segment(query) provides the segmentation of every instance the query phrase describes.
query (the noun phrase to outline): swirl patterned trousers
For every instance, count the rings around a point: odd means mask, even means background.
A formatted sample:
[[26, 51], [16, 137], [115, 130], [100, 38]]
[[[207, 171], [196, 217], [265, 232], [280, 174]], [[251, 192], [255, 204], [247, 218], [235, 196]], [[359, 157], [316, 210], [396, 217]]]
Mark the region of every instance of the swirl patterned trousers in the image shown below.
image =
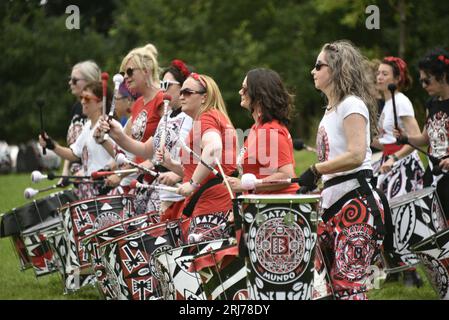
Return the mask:
[[[375, 271], [381, 262], [380, 250], [382, 243], [382, 239], [376, 230], [372, 211], [365, 196], [360, 195], [357, 191], [357, 196], [345, 202], [341, 209], [326, 222], [321, 221], [318, 226], [318, 242], [325, 258], [330, 275], [332, 287], [336, 299], [354, 300], [367, 299], [366, 295], [366, 291], [372, 287], [372, 276]], [[377, 204], [381, 215], [382, 220], [384, 220], [383, 206], [377, 193], [373, 192]]]

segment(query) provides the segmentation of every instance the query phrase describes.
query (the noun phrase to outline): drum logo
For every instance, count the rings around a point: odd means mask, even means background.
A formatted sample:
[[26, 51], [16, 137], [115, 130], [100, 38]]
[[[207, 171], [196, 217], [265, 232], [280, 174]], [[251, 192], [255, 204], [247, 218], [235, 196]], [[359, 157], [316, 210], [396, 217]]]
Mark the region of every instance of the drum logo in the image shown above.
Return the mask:
[[109, 212], [105, 212], [100, 214], [96, 217], [94, 225], [94, 229], [97, 230], [110, 226], [119, 222], [122, 220], [120, 216], [117, 213], [110, 211]]
[[[285, 208], [275, 208], [271, 207], [260, 212], [266, 218], [263, 223], [258, 226], [257, 221], [253, 221], [249, 229], [248, 247], [250, 260], [256, 273], [267, 282], [275, 284], [286, 284], [297, 280], [306, 270], [312, 256], [313, 242], [311, 227], [306, 219], [296, 210]], [[293, 213], [295, 220], [287, 225], [285, 223], [285, 216]]]
[[449, 295], [449, 275], [447, 269], [442, 262], [432, 257], [431, 255], [423, 253], [419, 253], [421, 261], [426, 269], [429, 276], [431, 282], [435, 288], [438, 292], [440, 299], [447, 299]]

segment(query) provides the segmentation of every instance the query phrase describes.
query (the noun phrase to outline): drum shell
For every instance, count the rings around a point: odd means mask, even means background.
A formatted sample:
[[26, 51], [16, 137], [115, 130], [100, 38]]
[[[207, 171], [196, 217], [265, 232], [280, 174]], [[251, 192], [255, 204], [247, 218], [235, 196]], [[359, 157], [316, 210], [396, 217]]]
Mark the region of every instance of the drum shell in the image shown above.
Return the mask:
[[158, 268], [161, 273], [161, 283], [164, 299], [169, 300], [207, 300], [203, 291], [201, 279], [199, 274], [191, 269], [191, 266], [194, 261], [196, 255], [200, 254], [229, 245], [229, 241], [224, 239], [189, 244], [171, 249], [156, 255], [156, 260], [158, 264]]
[[313, 274], [316, 240], [317, 242], [317, 217], [319, 196], [283, 195], [277, 195], [263, 196], [254, 195], [248, 197], [243, 196], [238, 198], [243, 202], [241, 216], [244, 233], [244, 250], [240, 254], [245, 257], [248, 274], [248, 287], [251, 300], [308, 300], [312, 298]]
[[58, 209], [62, 206], [77, 199], [71, 190], [65, 190], [60, 192], [54, 193], [44, 198], [32, 201], [19, 208], [15, 208], [5, 214], [2, 218], [0, 224], [0, 237], [5, 237], [13, 235], [20, 235], [21, 232], [45, 221], [50, 218], [58, 217]]
[[393, 237], [392, 250], [384, 250], [383, 255], [387, 269], [386, 271], [391, 273], [405, 270], [415, 265], [419, 262], [418, 258], [410, 249], [412, 246], [442, 230], [446, 229], [447, 225], [439, 199], [433, 187], [428, 187], [390, 200], [390, 207], [392, 219], [393, 233]]
[[[160, 279], [160, 274], [157, 268], [155, 258], [156, 254], [172, 248], [182, 243], [180, 221], [171, 221], [152, 225], [130, 232], [119, 237], [102, 243], [99, 247], [99, 251], [109, 279], [114, 284], [118, 299], [141, 300], [159, 299], [161, 296], [161, 291], [159, 283]], [[136, 290], [136, 287], [144, 288], [141, 290]]]
[[411, 251], [415, 253], [423, 266], [427, 276], [434, 289], [442, 300], [449, 300], [449, 228], [438, 232], [430, 237], [425, 239], [411, 247]]
[[59, 271], [60, 262], [57, 259], [59, 258], [54, 253], [50, 244], [47, 239], [45, 234], [48, 232], [54, 232], [62, 229], [62, 224], [60, 219], [58, 217], [50, 219], [32, 227], [22, 232], [22, 238], [29, 258], [33, 267], [34, 272], [37, 277], [46, 275], [54, 272]]
[[127, 219], [135, 215], [134, 204], [134, 196], [130, 195], [117, 195], [115, 196], [105, 196], [92, 199], [73, 202], [65, 206], [60, 209], [63, 220], [63, 224], [67, 235], [69, 253], [66, 265], [69, 273], [76, 269], [87, 270], [90, 268], [91, 264], [89, 254], [82, 240], [93, 233], [97, 230]]

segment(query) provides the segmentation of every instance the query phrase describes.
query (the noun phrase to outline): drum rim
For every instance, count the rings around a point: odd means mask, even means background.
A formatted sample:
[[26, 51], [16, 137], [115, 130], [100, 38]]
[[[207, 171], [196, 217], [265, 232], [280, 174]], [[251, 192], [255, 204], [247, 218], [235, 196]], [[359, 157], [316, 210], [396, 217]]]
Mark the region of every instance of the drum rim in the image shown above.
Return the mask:
[[[98, 235], [99, 236], [104, 232], [110, 231], [110, 230], [122, 225], [128, 225], [128, 224], [138, 220], [150, 216], [146, 214], [142, 214], [140, 215], [133, 216], [129, 218], [115, 223], [99, 229], [97, 229], [93, 232], [79, 240], [81, 241], [86, 242], [91, 241], [91, 238], [93, 238]], [[153, 225], [155, 224], [150, 224]]]
[[132, 232], [124, 234], [114, 238], [101, 243], [99, 246], [99, 248], [115, 243], [128, 237], [138, 233], [146, 231], [146, 230], [155, 229], [163, 224], [167, 225], [169, 223], [174, 221], [172, 220], [168, 221], [166, 221], [155, 224], [152, 224], [143, 228], [135, 229], [137, 230], [132, 230]]
[[95, 197], [87, 199], [78, 200], [71, 202], [69, 202], [60, 207], [61, 210], [65, 209], [70, 208], [73, 206], [88, 202], [92, 202], [94, 201], [106, 199], [121, 198], [128, 198], [135, 199], [135, 195], [125, 194], [127, 195], [110, 195]]
[[[61, 224], [62, 226], [62, 219], [61, 221], [60, 217], [55, 217], [51, 219], [49, 219], [44, 221], [39, 224], [33, 226], [21, 232], [21, 236], [25, 236], [32, 235], [39, 231], [42, 231], [50, 227], [57, 226], [55, 225]], [[47, 224], [44, 228], [40, 229], [33, 229], [45, 223], [50, 223], [48, 222], [52, 222], [51, 224]], [[30, 230], [31, 228], [31, 232]]]
[[422, 252], [419, 248], [429, 243], [430, 242], [438, 242], [438, 238], [444, 234], [449, 233], [449, 228], [446, 229], [442, 230], [441, 230], [430, 236], [422, 240], [411, 246], [410, 247], [410, 251], [416, 254]]
[[[156, 259], [163, 254], [167, 253], [165, 252], [170, 252], [177, 249], [183, 249], [189, 247], [193, 247], [191, 246], [198, 245], [208, 243], [213, 243], [221, 241], [227, 241], [229, 244], [229, 239], [213, 239], [213, 240], [198, 242], [187, 244], [180, 245], [164, 251], [162, 252], [157, 253], [154, 255]], [[213, 249], [212, 248], [206, 252], [200, 255], [210, 253]], [[195, 259], [197, 255], [195, 253], [194, 257]], [[223, 248], [225, 247], [221, 247], [219, 249]]]
[[278, 204], [291, 204], [317, 203], [321, 200], [321, 195], [317, 194], [310, 195], [300, 194], [302, 195], [294, 194], [251, 194], [247, 195], [242, 195], [236, 198], [244, 203], [255, 203]]
[[[394, 198], [389, 201], [389, 204], [391, 209], [396, 208], [401, 205], [409, 203], [414, 202], [423, 198], [428, 195], [436, 192], [436, 188], [432, 187], [427, 187], [420, 190], [417, 190]], [[410, 196], [417, 193], [421, 193], [423, 194], [415, 198], [412, 198], [413, 201], [410, 201], [410, 199], [406, 199], [408, 200], [406, 201], [401, 198], [410, 197], [412, 197]]]

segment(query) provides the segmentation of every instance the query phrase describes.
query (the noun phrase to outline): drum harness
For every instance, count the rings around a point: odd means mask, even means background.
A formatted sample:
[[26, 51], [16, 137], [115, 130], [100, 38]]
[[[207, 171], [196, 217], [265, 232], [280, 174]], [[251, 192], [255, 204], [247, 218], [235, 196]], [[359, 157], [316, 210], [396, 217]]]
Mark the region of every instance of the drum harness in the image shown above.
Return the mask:
[[372, 170], [362, 170], [351, 174], [336, 177], [324, 183], [324, 189], [334, 186], [356, 178], [360, 185], [358, 188], [348, 192], [323, 212], [322, 217], [325, 224], [334, 216], [338, 213], [346, 202], [354, 198], [361, 196], [365, 196], [368, 203], [371, 208], [371, 212], [374, 218], [374, 224], [377, 231], [377, 240], [381, 240], [385, 237], [384, 242], [391, 243], [387, 238], [391, 237], [390, 227], [391, 223], [390, 208], [387, 200], [383, 192], [375, 189], [379, 195], [384, 208], [384, 212], [386, 223], [383, 223], [380, 211], [376, 202], [373, 191], [368, 184], [367, 179], [371, 179], [373, 176]]

